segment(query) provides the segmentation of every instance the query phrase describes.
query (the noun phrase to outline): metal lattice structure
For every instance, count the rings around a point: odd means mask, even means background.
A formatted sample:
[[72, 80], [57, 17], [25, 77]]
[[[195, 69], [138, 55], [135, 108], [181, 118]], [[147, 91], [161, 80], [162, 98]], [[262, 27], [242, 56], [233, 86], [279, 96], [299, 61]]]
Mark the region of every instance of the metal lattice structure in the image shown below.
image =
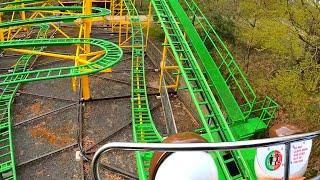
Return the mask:
[[[86, 75], [96, 73], [112, 67], [120, 61], [122, 57], [122, 50], [116, 45], [108, 41], [90, 38], [47, 38], [47, 32], [50, 24], [65, 36], [68, 36], [51, 22], [68, 22], [80, 19], [84, 19], [84, 25], [87, 19], [96, 17], [105, 16], [111, 12], [103, 8], [93, 8], [93, 13], [88, 14], [82, 13], [83, 7], [75, 6], [70, 7], [52, 6], [44, 6], [47, 1], [25, 0], [24, 1], [4, 3], [0, 5], [6, 7], [0, 9], [0, 13], [12, 13], [12, 20], [7, 22], [2, 22], [0, 25], [2, 41], [0, 43], [0, 48], [11, 51], [25, 53], [17, 62], [12, 73], [0, 75], [0, 86], [3, 87], [0, 97], [1, 109], [1, 115], [0, 126], [1, 130], [0, 167], [0, 173], [4, 179], [16, 179], [15, 164], [12, 139], [12, 105], [15, 94], [22, 83], [37, 81]], [[27, 68], [31, 59], [40, 55], [58, 57], [71, 60], [76, 62], [74, 66], [70, 66], [55, 68], [35, 70], [28, 70]], [[38, 33], [36, 39], [18, 40], [13, 40], [15, 35], [10, 35], [13, 28], [17, 28], [20, 32], [25, 25], [35, 25], [42, 24]], [[68, 46], [76, 45], [78, 50], [76, 54], [70, 56], [43, 52], [45, 46], [56, 46], [58, 45]], [[14, 19], [14, 12], [34, 12], [30, 18]], [[91, 46], [95, 46], [103, 50], [94, 52], [85, 51], [84, 54], [80, 54], [80, 45], [84, 45], [84, 50]], [[51, 11], [62, 16], [51, 16], [47, 17], [42, 14]], [[81, 28], [79, 37], [81, 37], [82, 31], [89, 31]], [[41, 2], [43, 6], [34, 6]], [[31, 49], [22, 49], [27, 47], [34, 47]], [[7, 38], [5, 39], [5, 33]]]
[[[135, 1], [129, 0], [107, 0], [94, 2], [104, 2], [104, 8], [92, 7], [92, 0], [87, 0], [70, 3], [77, 5], [82, 4], [82, 6], [65, 6], [60, 0], [56, 4], [51, 1], [39, 0], [20, 0], [0, 4], [0, 14], [11, 14], [11, 20], [5, 21], [0, 16], [0, 48], [9, 51], [25, 54], [17, 62], [12, 73], [0, 74], [0, 86], [2, 90], [0, 97], [0, 109], [1, 113], [0, 126], [0, 174], [5, 175], [4, 179], [16, 179], [15, 164], [13, 153], [12, 132], [12, 103], [15, 95], [21, 84], [36, 81], [72, 77], [73, 90], [76, 90], [77, 77], [81, 75], [82, 96], [85, 100], [90, 99], [89, 75], [100, 72], [110, 72], [112, 67], [121, 60], [123, 53], [121, 48], [130, 48], [132, 52], [131, 79], [131, 101], [133, 141], [137, 143], [161, 143], [164, 138], [157, 130], [151, 114], [147, 93], [145, 65], [145, 54], [153, 8], [159, 24], [165, 35], [163, 56], [161, 61], [160, 88], [166, 87], [179, 91], [186, 91], [190, 97], [198, 119], [202, 126], [194, 131], [212, 143], [217, 142], [231, 142], [250, 139], [255, 135], [266, 130], [270, 122], [275, 116], [278, 106], [271, 98], [266, 97], [263, 101], [259, 101], [247, 79], [225, 44], [193, 0], [151, 0], [147, 17], [147, 22], [143, 22], [135, 6]], [[213, 152], [211, 154], [218, 167], [220, 179], [255, 179], [253, 167], [248, 161], [248, 155], [243, 151], [237, 150]], [[45, 56], [59, 58], [73, 61], [75, 65], [63, 67], [35, 70], [28, 69], [31, 60], [39, 56]], [[90, 38], [92, 22], [101, 20], [107, 22], [112, 32], [118, 34], [118, 45], [105, 40]], [[153, 156], [153, 150], [144, 152], [136, 152], [137, 170], [140, 179], [149, 179], [150, 162]], [[80, 28], [78, 38], [73, 38], [57, 26], [56, 22], [63, 23], [75, 23]], [[47, 46], [69, 46], [76, 47], [76, 54], [68, 55], [44, 51]], [[40, 30], [36, 39], [30, 39], [16, 40], [17, 33], [28, 30], [29, 26], [38, 26]], [[177, 77], [172, 85], [165, 85], [163, 74], [168, 70], [174, 70]], [[47, 38], [49, 27], [53, 27], [58, 32], [62, 34], [64, 38]], [[166, 66], [167, 52], [170, 52], [171, 56], [175, 61], [174, 65]], [[99, 51], [91, 51], [92, 46], [98, 47]], [[107, 4], [111, 5], [109, 11], [107, 8]], [[14, 15], [20, 14], [19, 19]], [[180, 83], [184, 86], [179, 88]]]

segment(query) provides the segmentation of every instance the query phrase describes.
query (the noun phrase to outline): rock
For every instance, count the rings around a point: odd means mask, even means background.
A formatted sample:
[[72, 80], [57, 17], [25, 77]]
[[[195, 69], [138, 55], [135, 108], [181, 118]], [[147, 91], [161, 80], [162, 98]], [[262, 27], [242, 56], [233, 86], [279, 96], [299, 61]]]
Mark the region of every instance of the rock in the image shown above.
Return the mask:
[[296, 126], [295, 126], [291, 124], [275, 124], [277, 125], [273, 125], [269, 130], [269, 136], [272, 137], [277, 137], [286, 136], [302, 133], [304, 132]]

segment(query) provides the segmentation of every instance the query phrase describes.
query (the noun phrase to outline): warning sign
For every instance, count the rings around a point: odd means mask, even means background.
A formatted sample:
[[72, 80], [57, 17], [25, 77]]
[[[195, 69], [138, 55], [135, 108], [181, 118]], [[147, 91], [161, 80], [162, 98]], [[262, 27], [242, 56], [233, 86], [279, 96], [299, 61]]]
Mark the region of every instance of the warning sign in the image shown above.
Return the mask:
[[292, 153], [292, 164], [297, 164], [303, 162], [305, 158], [305, 154], [309, 151], [309, 148], [300, 143], [298, 144], [294, 144], [292, 145], [292, 149], [290, 150], [294, 151]]
[[[262, 178], [282, 178], [284, 174], [284, 164], [286, 160], [285, 153], [285, 145], [277, 145], [275, 146], [265, 147], [257, 149], [257, 154], [255, 160], [255, 168], [257, 177]], [[312, 140], [308, 140], [306, 141], [302, 141], [291, 143], [290, 160], [290, 176], [303, 176], [305, 172], [307, 167], [312, 146]]]
[[302, 174], [302, 176], [305, 172], [308, 164], [309, 158], [311, 152], [312, 146], [312, 140], [307, 140], [309, 141], [305, 141], [295, 142], [291, 144], [290, 161], [290, 171], [291, 171], [297, 175]]

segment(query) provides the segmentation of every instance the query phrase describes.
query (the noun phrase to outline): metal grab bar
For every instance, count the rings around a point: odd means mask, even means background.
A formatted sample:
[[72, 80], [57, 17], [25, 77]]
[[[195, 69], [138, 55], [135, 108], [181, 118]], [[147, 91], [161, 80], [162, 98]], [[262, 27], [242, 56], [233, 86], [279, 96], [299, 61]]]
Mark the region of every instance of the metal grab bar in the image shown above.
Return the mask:
[[92, 168], [94, 179], [100, 180], [99, 175], [99, 171], [98, 164], [99, 160], [103, 154], [113, 149], [117, 149], [127, 151], [163, 151], [167, 152], [188, 151], [224, 151], [242, 149], [250, 148], [263, 147], [274, 145], [285, 144], [286, 146], [286, 151], [285, 172], [285, 179], [289, 179], [290, 162], [289, 164], [290, 158], [290, 144], [293, 142], [313, 139], [320, 136], [320, 130], [314, 132], [295, 135], [273, 138], [253, 140], [243, 141], [229, 142], [207, 143], [193, 143], [179, 144], [157, 143], [139, 143], [119, 142], [115, 142], [106, 144], [101, 147], [97, 151], [94, 155], [92, 162]]

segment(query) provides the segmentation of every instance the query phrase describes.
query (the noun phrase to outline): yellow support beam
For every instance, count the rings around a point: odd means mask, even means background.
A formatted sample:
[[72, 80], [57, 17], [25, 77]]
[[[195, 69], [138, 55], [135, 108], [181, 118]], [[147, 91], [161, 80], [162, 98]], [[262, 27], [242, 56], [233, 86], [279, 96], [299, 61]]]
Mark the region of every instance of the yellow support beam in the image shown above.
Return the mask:
[[120, 21], [118, 35], [118, 41], [120, 48], [121, 46], [122, 32], [122, 21], [121, 20], [123, 16], [123, 2], [124, 1], [120, 0], [120, 12], [119, 17]]
[[90, 62], [94, 61], [101, 57], [103, 54], [99, 55], [101, 54], [99, 54], [93, 57], [86, 61]]
[[166, 64], [168, 52], [170, 56], [170, 51], [168, 51], [168, 41], [166, 37], [165, 38], [163, 45], [163, 49], [161, 62], [160, 66], [161, 70], [160, 74], [160, 78], [159, 83], [160, 81], [159, 87], [159, 91], [160, 91], [162, 87], [162, 83], [163, 77], [165, 72], [169, 73], [168, 70], [174, 70], [178, 73], [177, 74], [175, 79], [170, 77], [169, 75], [169, 78], [175, 83], [171, 85], [166, 85], [166, 88], [171, 88], [177, 91], [179, 86], [179, 82], [180, 76], [179, 77], [180, 70], [178, 66], [167, 66]]
[[[26, 12], [25, 11], [21, 11], [20, 14], [21, 20], [26, 20]], [[23, 2], [21, 5], [21, 8], [24, 8], [25, 6], [25, 5]], [[24, 27], [23, 30], [26, 31], [28, 30], [27, 27]]]
[[[53, 23], [48, 23], [52, 26], [65, 37], [68, 38], [70, 38], [70, 36], [68, 35], [57, 26]], [[45, 17], [40, 11], [39, 14], [41, 17]]]
[[[87, 54], [80, 54], [79, 57], [81, 57], [77, 59], [77, 56], [73, 56], [60, 54], [51, 53], [39, 51], [36, 51], [27, 49], [23, 49], [7, 48], [6, 50], [25, 54], [40, 55], [44, 56], [53, 57], [61, 59], [68, 60], [76, 61], [79, 63], [76, 65], [87, 64], [97, 59], [103, 55], [105, 51], [100, 51], [94, 52]], [[88, 60], [87, 59], [86, 61], [87, 57], [91, 57], [89, 56], [95, 56]]]
[[110, 23], [112, 31], [113, 32], [115, 32], [115, 28], [118, 26], [119, 28], [120, 23], [120, 19], [116, 17], [120, 17], [120, 13], [122, 12], [122, 8], [121, 4], [122, 0], [111, 0], [111, 9], [112, 13], [110, 17]]
[[[76, 46], [76, 58], [74, 62], [75, 62], [75, 66], [78, 66], [79, 64], [79, 59], [80, 49], [81, 47], [78, 43]], [[77, 90], [77, 77], [75, 76], [76, 77], [72, 77], [71, 80], [72, 84], [72, 88], [73, 92], [76, 92]], [[80, 29], [79, 33], [78, 38], [81, 38], [82, 37], [83, 29], [83, 24], [80, 25]]]
[[[3, 30], [4, 29], [0, 28], [0, 41], [4, 41], [4, 35]], [[1, 24], [1, 20], [0, 22]]]
[[145, 42], [145, 50], [147, 49], [149, 36], [150, 27], [152, 22], [152, 5], [151, 1], [150, 1], [148, 9], [147, 26]]
[[[5, 39], [7, 40], [11, 40], [15, 38], [18, 33], [19, 35], [19, 32], [23, 29], [25, 29], [24, 26], [16, 26], [18, 27], [14, 27], [7, 29], [2, 29], [3, 31], [3, 35], [5, 32], [10, 33], [11, 33], [12, 30], [16, 30], [14, 34], [11, 36], [10, 35], [10, 39]], [[38, 16], [38, 12], [34, 12], [29, 18], [30, 19], [34, 18]], [[3, 37], [4, 39], [4, 34]], [[0, 35], [1, 37], [1, 33]]]
[[[0, 28], [0, 41], [4, 41], [4, 29], [2, 28]], [[2, 21], [3, 13], [0, 13], [0, 23], [2, 23]]]
[[178, 66], [165, 66], [164, 69], [167, 70], [175, 70], [179, 68]]
[[162, 57], [160, 67], [161, 71], [160, 74], [159, 87], [159, 91], [161, 91], [161, 87], [164, 74], [165, 67], [167, 55], [167, 49], [166, 45], [168, 44], [168, 39], [165, 37], [163, 48]]
[[[89, 77], [87, 76], [83, 76], [81, 77], [82, 91], [82, 97], [85, 101], [86, 100], [90, 99], [91, 95], [90, 94], [90, 88]], [[83, 24], [83, 34], [84, 38], [90, 38], [91, 30], [92, 23], [90, 18], [86, 18], [88, 19], [84, 19]], [[84, 0], [83, 3], [83, 14], [88, 15], [92, 13], [92, 0]], [[85, 43], [84, 48], [85, 53], [90, 53], [91, 49], [90, 44], [86, 44]]]
[[[7, 40], [11, 39], [11, 34], [12, 28], [10, 27], [9, 26], [7, 36]], [[11, 16], [11, 20], [12, 22], [15, 16], [15, 12], [13, 12]]]
[[48, 56], [57, 58], [71, 60], [75, 60], [76, 56], [63, 55], [61, 54], [49, 53], [40, 51], [36, 51], [27, 49], [23, 49], [7, 48], [9, 49], [5, 49], [7, 50], [15, 52], [27, 54], [38, 55]]
[[102, 55], [106, 53], [107, 52], [103, 50], [101, 51], [97, 51], [84, 54], [79, 55], [81, 56], [85, 56], [90, 57], [91, 56]]

